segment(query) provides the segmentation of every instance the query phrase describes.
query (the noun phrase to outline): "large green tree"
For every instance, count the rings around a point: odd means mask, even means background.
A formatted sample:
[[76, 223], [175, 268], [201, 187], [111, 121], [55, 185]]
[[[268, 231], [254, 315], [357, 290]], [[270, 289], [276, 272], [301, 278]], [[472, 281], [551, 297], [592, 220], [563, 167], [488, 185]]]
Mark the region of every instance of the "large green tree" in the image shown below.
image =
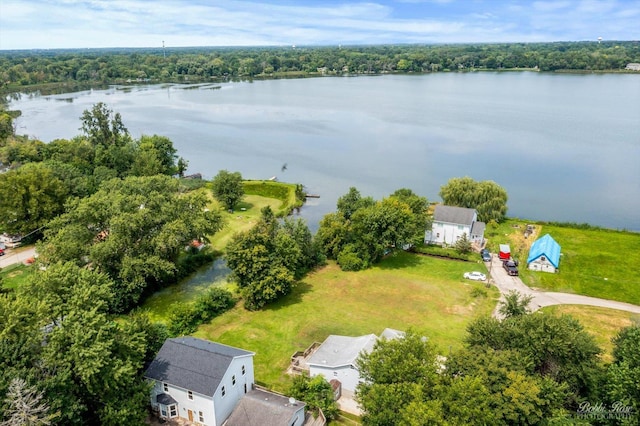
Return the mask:
[[229, 172], [226, 170], [221, 170], [213, 179], [211, 184], [214, 197], [229, 210], [233, 210], [234, 208], [244, 195], [244, 189], [242, 183], [242, 175], [238, 172]]
[[492, 220], [499, 222], [506, 218], [508, 196], [505, 190], [495, 182], [491, 181], [482, 181], [478, 182], [469, 177], [453, 178], [448, 181], [446, 185], [442, 186], [439, 194], [445, 205], [455, 206], [476, 209], [478, 213], [478, 220], [488, 223]]
[[39, 163], [29, 163], [19, 168], [0, 175], [0, 226], [0, 231], [19, 234], [27, 234], [44, 227], [52, 219], [64, 211], [64, 206], [68, 193], [68, 189], [65, 185], [56, 175], [53, 169], [45, 164]]
[[52, 222], [45, 241], [38, 249], [43, 262], [70, 261], [107, 274], [115, 283], [112, 310], [123, 311], [135, 305], [143, 291], [150, 285], [155, 286], [175, 281], [177, 271], [176, 263], [191, 241], [196, 239], [205, 241], [223, 225], [219, 211], [207, 209], [207, 196], [201, 192], [183, 193], [178, 181], [167, 176], [159, 175], [148, 177], [130, 177], [123, 180], [115, 179], [105, 182], [96, 193], [84, 199], [71, 203], [67, 212]]
[[262, 211], [261, 219], [251, 230], [235, 235], [226, 248], [225, 257], [244, 298], [244, 304], [246, 308], [252, 310], [259, 309], [269, 303], [290, 292], [296, 278], [300, 278], [302, 274], [315, 265], [320, 261], [320, 257], [311, 240], [311, 236], [305, 224], [300, 221], [285, 221], [283, 225], [277, 221], [271, 209], [267, 206]]
[[633, 420], [640, 421], [640, 324], [635, 324], [621, 329], [613, 340], [614, 347], [613, 352], [614, 362], [608, 367], [607, 396], [611, 406], [616, 405], [626, 412], [631, 409], [628, 416], [620, 416], [621, 419], [628, 417], [630, 425]]

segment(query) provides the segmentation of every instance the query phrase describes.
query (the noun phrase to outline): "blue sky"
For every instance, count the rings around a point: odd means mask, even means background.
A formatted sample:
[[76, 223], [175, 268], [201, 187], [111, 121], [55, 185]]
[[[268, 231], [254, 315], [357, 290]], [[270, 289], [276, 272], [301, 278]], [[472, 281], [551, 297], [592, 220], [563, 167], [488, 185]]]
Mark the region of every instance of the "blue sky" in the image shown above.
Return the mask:
[[0, 0], [0, 49], [112, 47], [142, 47], [161, 46], [163, 41], [169, 46], [330, 45], [408, 43], [516, 42], [598, 40], [640, 40], [640, 0], [371, 0], [367, 1], [345, 0], [269, 0], [265, 1], [209, 0]]

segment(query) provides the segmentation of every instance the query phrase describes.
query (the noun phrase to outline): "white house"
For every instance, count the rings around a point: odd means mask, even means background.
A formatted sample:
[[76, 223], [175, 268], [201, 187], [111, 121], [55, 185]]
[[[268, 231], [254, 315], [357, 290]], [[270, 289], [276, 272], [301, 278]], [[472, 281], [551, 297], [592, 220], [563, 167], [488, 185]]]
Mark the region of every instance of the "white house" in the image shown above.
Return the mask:
[[425, 243], [429, 244], [454, 245], [464, 233], [471, 242], [481, 244], [484, 240], [485, 223], [477, 221], [477, 211], [474, 209], [442, 205], [438, 205], [434, 208], [432, 229], [425, 232]]
[[533, 243], [530, 249], [527, 261], [529, 270], [556, 273], [559, 267], [560, 253], [560, 246], [548, 233], [546, 235], [540, 238]]
[[154, 384], [151, 393], [151, 405], [163, 418], [180, 418], [195, 423], [208, 426], [221, 426], [230, 415], [243, 396], [253, 389], [254, 379], [253, 352], [248, 351], [192, 337], [181, 337], [166, 340], [155, 358], [143, 376]]
[[[356, 361], [361, 352], [370, 352], [373, 348], [378, 338], [375, 334], [363, 335], [365, 336], [354, 337], [334, 335], [330, 335], [320, 346], [307, 361], [310, 377], [321, 375], [325, 377], [328, 382], [334, 379], [340, 381], [343, 390], [354, 392], [358, 384], [361, 381], [359, 372], [356, 366]], [[403, 332], [390, 329], [385, 329], [380, 337], [391, 339], [403, 336]]]

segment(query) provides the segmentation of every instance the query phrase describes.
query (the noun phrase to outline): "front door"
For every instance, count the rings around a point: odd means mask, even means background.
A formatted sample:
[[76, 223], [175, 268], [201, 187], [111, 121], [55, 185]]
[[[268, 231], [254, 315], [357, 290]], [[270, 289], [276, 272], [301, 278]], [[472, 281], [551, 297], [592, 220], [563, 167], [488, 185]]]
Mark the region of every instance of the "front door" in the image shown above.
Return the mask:
[[192, 410], [188, 410], [188, 418], [190, 422], [193, 422], [193, 414]]

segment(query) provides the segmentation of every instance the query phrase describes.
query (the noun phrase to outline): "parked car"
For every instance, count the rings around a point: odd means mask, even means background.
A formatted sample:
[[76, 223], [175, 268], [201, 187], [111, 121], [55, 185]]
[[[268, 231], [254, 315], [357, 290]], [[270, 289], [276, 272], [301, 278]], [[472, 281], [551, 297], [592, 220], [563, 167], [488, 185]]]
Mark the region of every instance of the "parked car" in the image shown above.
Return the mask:
[[5, 253], [6, 247], [4, 243], [0, 242], [0, 256], [4, 255]]
[[464, 278], [477, 281], [486, 281], [486, 275], [482, 273], [477, 271], [472, 271], [474, 272], [467, 272], [463, 274]]
[[481, 257], [484, 262], [488, 262], [491, 261], [491, 255], [488, 249], [482, 249], [480, 253]]
[[517, 263], [513, 260], [509, 259], [511, 260], [505, 260], [503, 263], [503, 268], [507, 271], [508, 275], [513, 276], [518, 276], [518, 272]]

